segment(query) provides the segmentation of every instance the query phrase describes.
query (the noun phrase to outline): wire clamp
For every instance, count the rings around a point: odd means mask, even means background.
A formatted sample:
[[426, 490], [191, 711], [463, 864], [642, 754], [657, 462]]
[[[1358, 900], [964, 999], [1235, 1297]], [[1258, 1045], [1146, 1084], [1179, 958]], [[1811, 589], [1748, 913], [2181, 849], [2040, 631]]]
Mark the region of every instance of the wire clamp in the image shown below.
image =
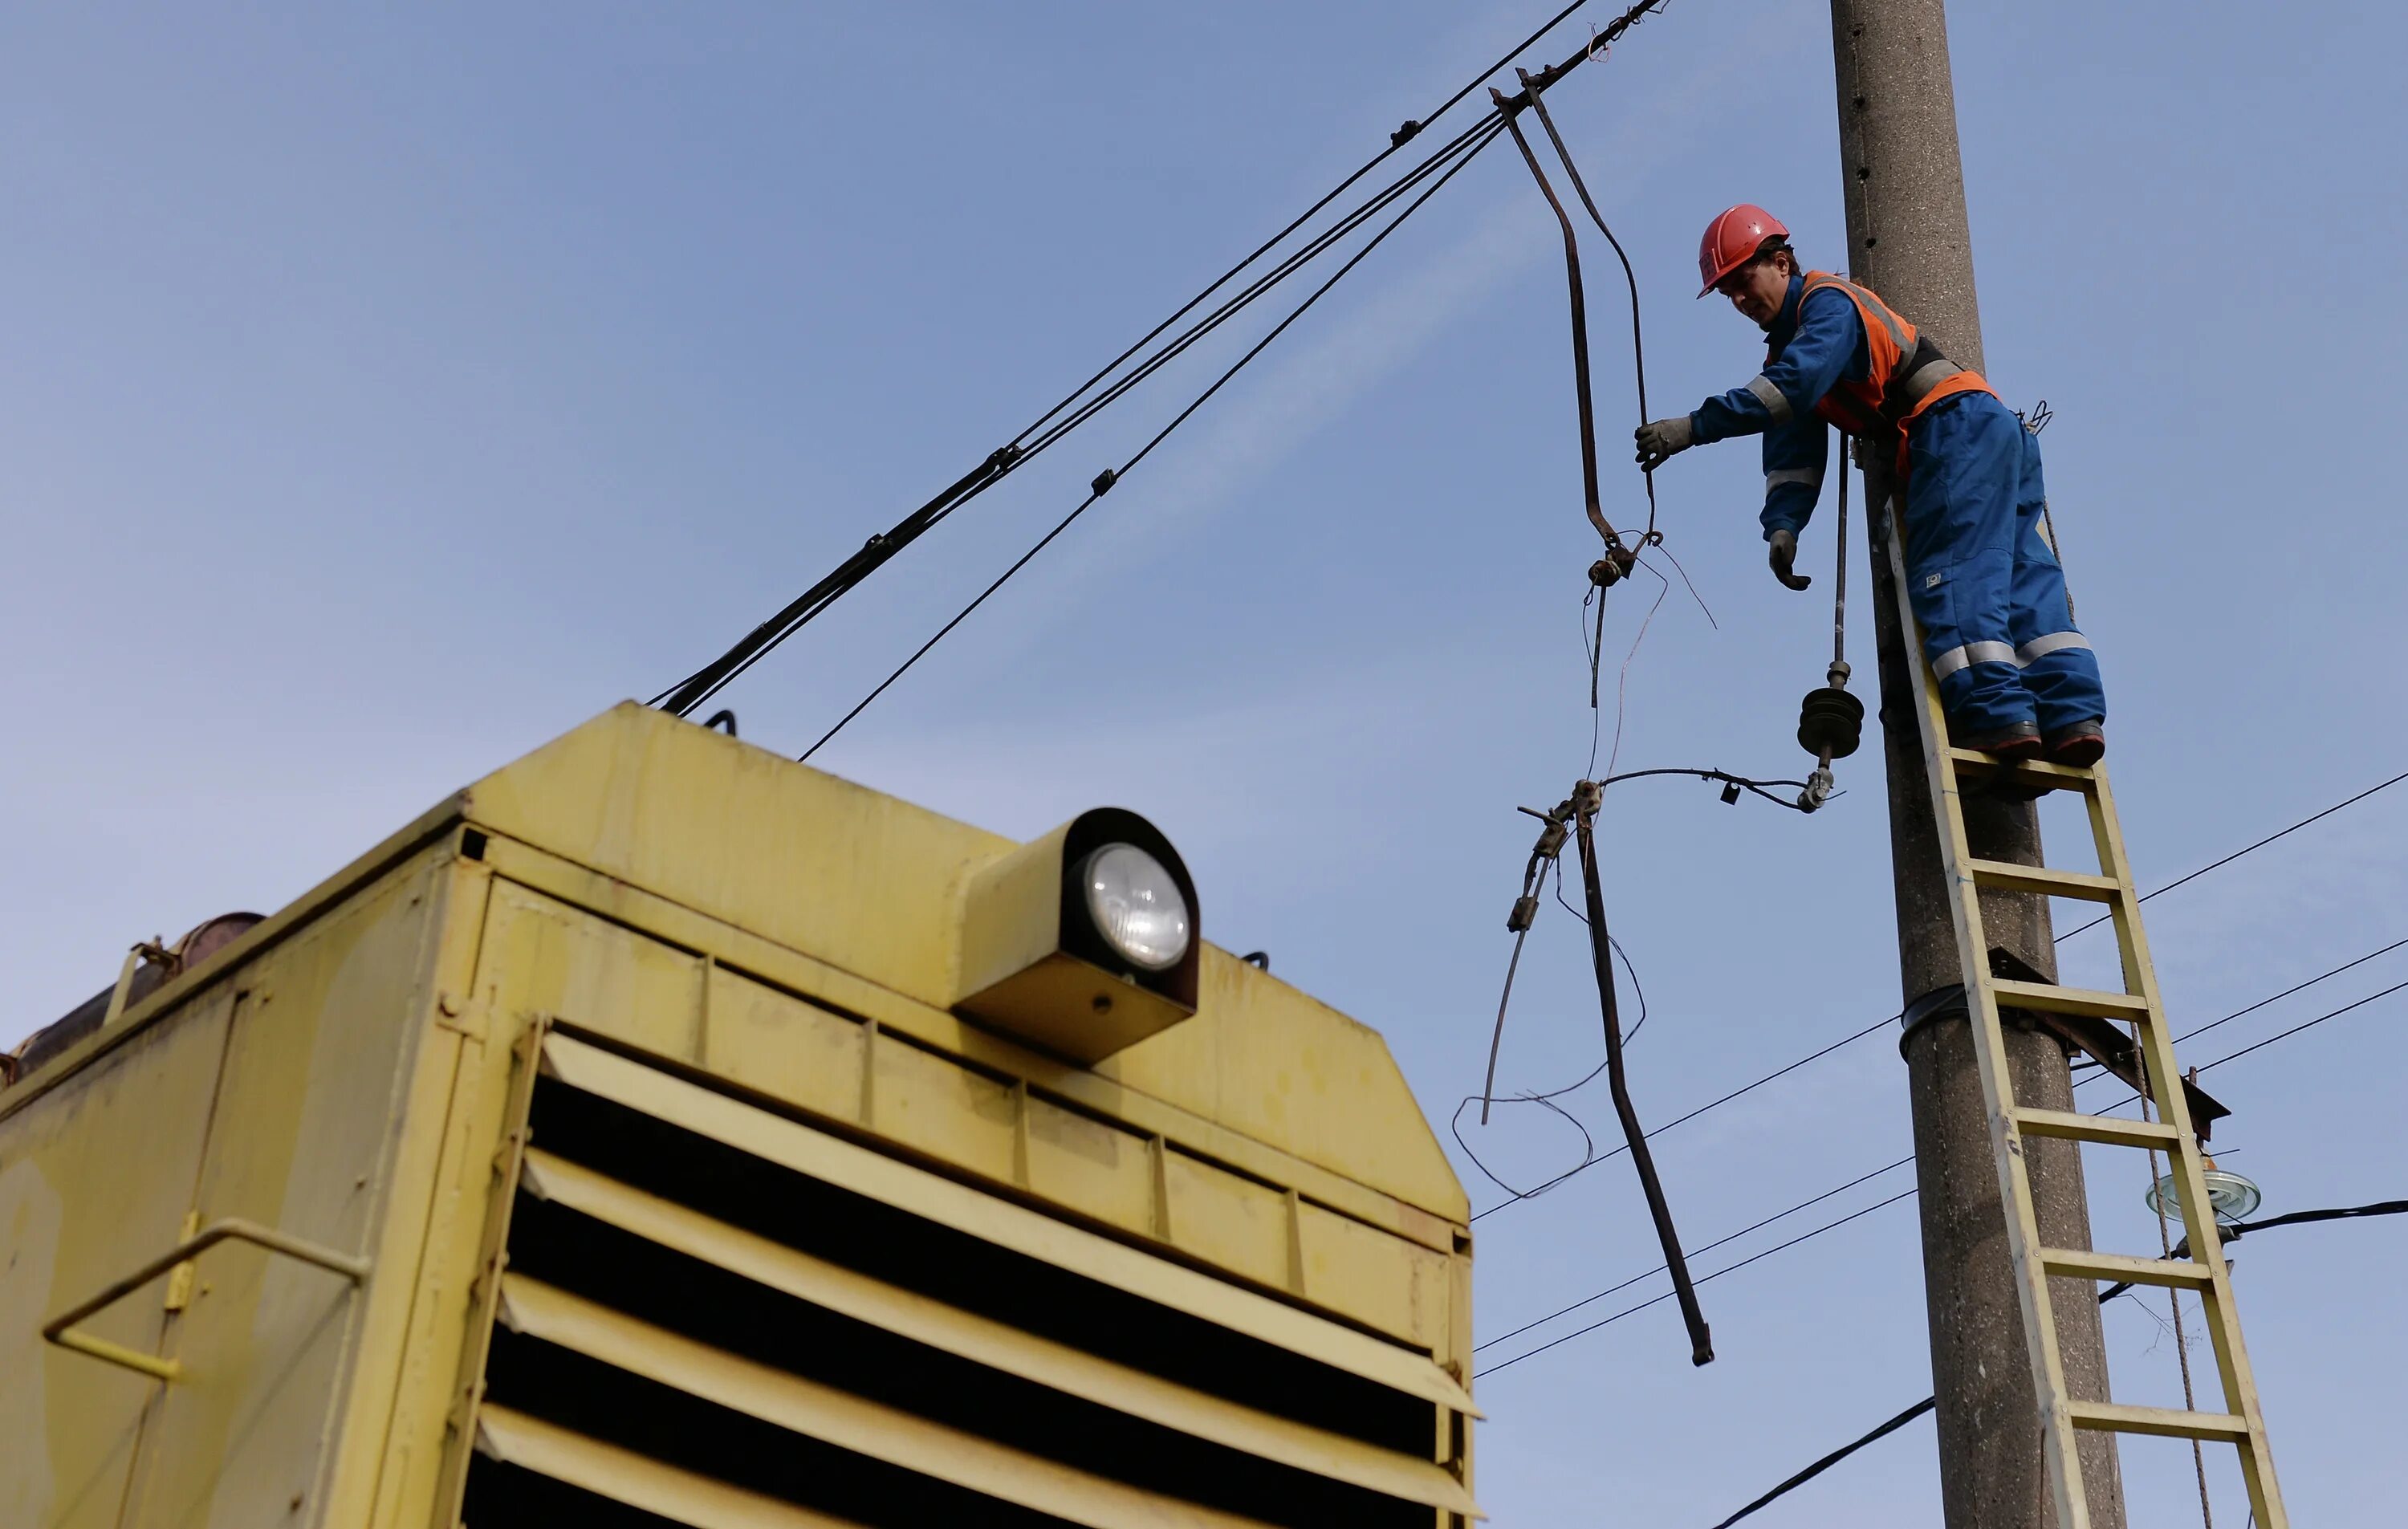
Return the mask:
[[1091, 491], [1095, 496], [1099, 497], [1110, 492], [1115, 485], [1119, 477], [1111, 468], [1106, 468], [1091, 481]]

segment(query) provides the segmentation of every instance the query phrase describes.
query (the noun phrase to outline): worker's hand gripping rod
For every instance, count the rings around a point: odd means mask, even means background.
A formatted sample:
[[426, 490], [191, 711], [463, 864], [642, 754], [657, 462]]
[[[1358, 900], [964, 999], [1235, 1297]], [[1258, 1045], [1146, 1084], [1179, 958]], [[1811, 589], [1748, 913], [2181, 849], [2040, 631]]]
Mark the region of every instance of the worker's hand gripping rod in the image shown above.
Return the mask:
[[1612, 943], [1603, 906], [1593, 826], [1603, 791], [1598, 783], [1584, 780], [1576, 784], [1572, 799], [1575, 835], [1581, 862], [1594, 965], [1600, 996], [1610, 1090], [1655, 1224], [1693, 1350], [1693, 1365], [1702, 1365], [1713, 1360], [1711, 1334], [1697, 1298], [1686, 1263], [1643, 1131], [1628, 1093], [1612, 957]]

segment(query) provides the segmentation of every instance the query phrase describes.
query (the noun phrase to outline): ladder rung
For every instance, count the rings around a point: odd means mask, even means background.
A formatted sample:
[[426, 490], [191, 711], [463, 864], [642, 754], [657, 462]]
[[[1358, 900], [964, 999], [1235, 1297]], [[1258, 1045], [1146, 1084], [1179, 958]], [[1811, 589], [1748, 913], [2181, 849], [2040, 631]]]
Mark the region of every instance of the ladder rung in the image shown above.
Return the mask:
[[2040, 1108], [2017, 1107], [2011, 1112], [2012, 1119], [2024, 1135], [2121, 1146], [2149, 1148], [2171, 1150], [2179, 1141], [2180, 1134], [2175, 1128], [2159, 1122]]
[[2069, 1415], [2076, 1428], [2206, 1440], [2242, 1441], [2248, 1436], [2246, 1421], [2237, 1414], [2202, 1412], [2071, 1399], [2067, 1404]]
[[2107, 1280], [2180, 1289], [2205, 1289], [2211, 1282], [2211, 1272], [2205, 1264], [2188, 1260], [2163, 1260], [2068, 1249], [2042, 1249], [2037, 1258], [2050, 1275]]
[[1995, 997], [2003, 1005], [2030, 1010], [2140, 1022], [2152, 1017], [2145, 1000], [2134, 995], [1995, 978], [1990, 984]]
[[2124, 893], [2121, 883], [2108, 877], [1975, 858], [1966, 861], [1966, 871], [1979, 887], [2105, 903], [2114, 902]]
[[2096, 777], [2093, 768], [2067, 766], [2037, 761], [2003, 761], [1978, 750], [1951, 747], [1945, 751], [1950, 762], [1959, 772], [1980, 775], [2003, 774], [2021, 778], [2023, 783], [2055, 789], [2089, 790], [2095, 786]]

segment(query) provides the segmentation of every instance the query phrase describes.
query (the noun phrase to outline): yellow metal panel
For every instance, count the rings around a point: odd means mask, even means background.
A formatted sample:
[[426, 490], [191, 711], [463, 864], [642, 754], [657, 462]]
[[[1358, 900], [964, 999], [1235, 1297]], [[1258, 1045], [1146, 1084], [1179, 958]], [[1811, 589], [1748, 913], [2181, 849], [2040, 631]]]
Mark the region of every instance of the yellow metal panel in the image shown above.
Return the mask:
[[[41, 1342], [41, 1325], [181, 1238], [234, 1003], [232, 987], [221, 987], [195, 1000], [84, 1065], [71, 1088], [49, 1090], [0, 1121], [0, 1524], [17, 1529], [101, 1529], [117, 1524], [139, 1432], [160, 1388], [153, 1380]], [[138, 1351], [157, 1352], [165, 1325], [163, 1280], [93, 1319], [89, 1331]]]
[[824, 1117], [859, 1125], [863, 1060], [867, 1045], [864, 1023], [716, 965], [710, 972], [705, 1033], [700, 1065], [762, 1093], [789, 1102]]
[[1262, 1529], [1260, 1522], [1157, 1494], [1067, 1466], [674, 1335], [564, 1292], [513, 1275], [505, 1277], [503, 1316], [510, 1329], [645, 1377], [825, 1443], [1091, 1529]]
[[[240, 1218], [354, 1258], [371, 1256], [372, 1210], [410, 1054], [437, 873], [423, 862], [353, 896], [257, 958], [239, 974], [251, 993], [234, 1022], [208, 1145], [199, 1163], [198, 1207], [207, 1222]], [[167, 1344], [182, 1373], [165, 1392], [140, 1450], [125, 1521], [130, 1524], [242, 1526], [280, 1522], [314, 1501], [339, 1380], [364, 1304], [345, 1282], [265, 1249], [227, 1243], [199, 1262], [192, 1304], [174, 1320]]]
[[476, 975], [492, 878], [477, 862], [448, 857], [439, 877], [443, 899], [429, 928], [430, 974], [412, 1022], [423, 1030], [397, 1136], [390, 1147], [377, 1249], [386, 1277], [367, 1291], [358, 1358], [320, 1522], [331, 1525], [424, 1525], [445, 1440], [445, 1423], [457, 1388], [467, 1287], [475, 1273], [484, 1213], [494, 1186], [492, 1165], [509, 1062], [509, 1038]]
[[[706, 1062], [748, 1090], [783, 1098], [975, 1174], [1036, 1192], [1083, 1216], [1173, 1244], [1184, 1252], [1436, 1351], [1448, 1342], [1451, 1282], [1429, 1277], [1433, 1254], [1424, 1247], [1305, 1203], [1292, 1211], [1286, 1192], [1173, 1146], [1167, 1151], [1158, 1201], [1151, 1138], [1068, 1109], [910, 1036], [891, 1036], [777, 991], [528, 888], [503, 883], [496, 893], [493, 979], [509, 982], [515, 1002], [680, 1062]], [[873, 1086], [866, 1098], [860, 1080], [863, 1054], [873, 1058]], [[1297, 1224], [1326, 1227], [1299, 1250]], [[1298, 1280], [1318, 1258], [1322, 1276]]]
[[1422, 1355], [780, 1117], [567, 1036], [554, 1034], [544, 1043], [544, 1067], [568, 1086], [597, 1094], [828, 1182], [1334, 1365], [1424, 1399], [1469, 1411], [1469, 1400], [1457, 1384]]
[[1440, 1466], [1248, 1408], [875, 1279], [742, 1230], [538, 1150], [527, 1156], [523, 1181], [538, 1195], [792, 1295], [933, 1348], [1225, 1446], [1388, 1495], [1467, 1514], [1479, 1512], [1467, 1492]]
[[1154, 1150], [1151, 1138], [1058, 1106], [1035, 1093], [1026, 1093], [1028, 1187], [1039, 1194], [1133, 1233], [1152, 1236], [1162, 1236], [1156, 1214]]
[[1014, 844], [630, 701], [470, 787], [471, 820], [841, 965], [939, 1007], [952, 994], [955, 896], [968, 867], [1010, 850]]
[[1286, 1193], [1180, 1151], [1171, 1151], [1163, 1164], [1168, 1222], [1176, 1245], [1254, 1280], [1296, 1293], [1291, 1278], [1295, 1262], [1290, 1214]]
[[1442, 1355], [1449, 1349], [1451, 1290], [1448, 1258], [1305, 1202], [1298, 1207], [1304, 1293], [1310, 1299], [1387, 1332], [1405, 1336]]
[[[959, 894], [970, 874], [1017, 847], [1001, 838], [628, 702], [470, 788], [470, 820], [939, 1009], [954, 994]], [[1469, 1216], [1468, 1199], [1379, 1036], [1282, 982], [1209, 947], [1204, 952], [1198, 1014], [1102, 1065], [1105, 1075], [1459, 1223]]]
[[[738, 927], [521, 843], [495, 837], [485, 853], [496, 873], [571, 906], [645, 930], [671, 943], [715, 956], [722, 970], [736, 968], [816, 1001], [853, 1023], [855, 1015], [982, 1066], [1016, 1076], [1083, 1109], [1106, 1115], [1260, 1179], [1297, 1187], [1304, 1193], [1357, 1219], [1443, 1252], [1452, 1250], [1463, 1222], [1445, 1219], [1199, 1114], [1083, 1068], [1036, 1053], [935, 1008]], [[731, 1065], [713, 1068], [746, 1087], [783, 1095]], [[760, 1045], [772, 1051], [780, 1042], [766, 1011]], [[857, 1121], [850, 1102], [833, 1118]], [[808, 1096], [783, 1094], [805, 1107], [817, 1108]]]
[[1468, 1222], [1469, 1201], [1380, 1034], [1213, 946], [1202, 950], [1197, 1018], [1150, 1037], [1096, 1065], [1096, 1072], [1154, 1095], [1179, 1102], [1237, 1130], [1460, 1222]]
[[858, 1529], [854, 1523], [688, 1472], [507, 1408], [487, 1406], [479, 1413], [479, 1450], [493, 1458], [696, 1529]]
[[493, 893], [497, 912], [517, 922], [500, 955], [509, 965], [494, 974], [559, 1018], [663, 1055], [690, 1063], [700, 1060], [705, 967], [703, 959], [608, 922], [524, 888], [503, 881]]
[[455, 1096], [445, 1148], [445, 1179], [457, 1187], [437, 1207], [448, 1212], [430, 1236], [445, 1252], [422, 1277], [436, 1301], [418, 1348], [423, 1370], [452, 1388], [438, 1417], [422, 1406], [409, 1419], [422, 1430], [415, 1444], [395, 1436], [396, 1466], [415, 1464], [416, 1469], [389, 1471], [380, 1484], [379, 1526], [452, 1525], [456, 1522], [466, 1485], [476, 1412], [481, 1399], [521, 1153], [524, 1150], [544, 1020], [517, 1012], [507, 1047], [499, 1033], [481, 1057], [470, 1055]]
[[876, 1128], [879, 1135], [997, 1180], [1015, 1179], [1019, 1129], [1017, 1102], [1011, 1087], [905, 1039], [882, 1039], [874, 1049]]

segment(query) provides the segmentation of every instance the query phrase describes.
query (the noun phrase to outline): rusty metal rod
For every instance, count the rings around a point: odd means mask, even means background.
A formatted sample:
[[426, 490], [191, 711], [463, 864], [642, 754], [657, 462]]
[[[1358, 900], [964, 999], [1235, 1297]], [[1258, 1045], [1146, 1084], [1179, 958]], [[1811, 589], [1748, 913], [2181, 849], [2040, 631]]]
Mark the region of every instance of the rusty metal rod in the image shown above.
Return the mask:
[[[1639, 295], [1634, 270], [1623, 247], [1603, 219], [1546, 107], [1541, 82], [1527, 71], [1516, 68], [1528, 100], [1549, 136], [1574, 190], [1594, 222], [1608, 240], [1624, 268], [1630, 301], [1640, 425], [1649, 422]], [[1648, 524], [1641, 545], [1656, 539], [1657, 514], [1652, 466], [1643, 471], [1649, 507]]]
[[1600, 996], [1610, 1087], [1613, 1102], [1662, 1249], [1692, 1348], [1692, 1364], [1700, 1367], [1714, 1359], [1710, 1330], [1698, 1301], [1679, 1237], [1655, 1166], [1646, 1136], [1628, 1093], [1609, 934], [1602, 897], [1592, 823], [1601, 800], [1601, 787], [1584, 780], [1575, 787], [1575, 827], [1582, 868], [1595, 969]]
[[1584, 287], [1574, 226], [1517, 121], [1518, 113], [1502, 92], [1491, 87], [1491, 96], [1558, 222], [1563, 238], [1570, 293], [1570, 322], [1585, 513], [1611, 550], [1619, 550], [1623, 543], [1602, 512], [1599, 491]]

